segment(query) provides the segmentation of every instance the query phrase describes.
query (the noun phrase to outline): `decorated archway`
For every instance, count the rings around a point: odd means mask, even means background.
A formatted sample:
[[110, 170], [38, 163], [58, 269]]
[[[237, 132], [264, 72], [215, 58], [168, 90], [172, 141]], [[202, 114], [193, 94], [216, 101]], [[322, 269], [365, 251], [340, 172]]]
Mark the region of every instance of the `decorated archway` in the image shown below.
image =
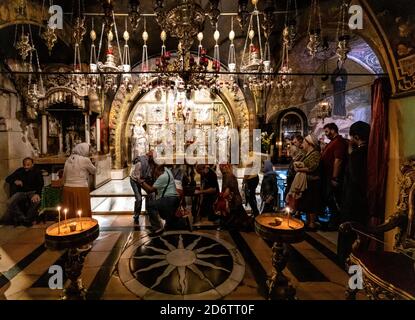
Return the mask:
[[[188, 123], [188, 125], [200, 127], [212, 127], [218, 123], [218, 116], [225, 115], [225, 123], [232, 128], [239, 129], [254, 129], [255, 113], [249, 109], [244, 94], [239, 88], [235, 91], [231, 91], [224, 87], [219, 93], [211, 94], [210, 89], [194, 90], [185, 99], [186, 93], [175, 92], [167, 93], [160, 91], [155, 88], [148, 92], [144, 92], [136, 85], [130, 93], [124, 90], [118, 90], [111, 105], [109, 116], [110, 151], [112, 156], [114, 169], [121, 169], [127, 166], [131, 156], [131, 144], [132, 128], [137, 114], [143, 113], [143, 105], [156, 115], [159, 107], [165, 110], [160, 110], [163, 114], [167, 112], [170, 114], [173, 112], [177, 113], [177, 105], [173, 107], [168, 106], [169, 97], [178, 96], [182, 97], [186, 103], [192, 103], [195, 107], [200, 116], [190, 115], [192, 123]], [[150, 134], [158, 127], [150, 125], [147, 129], [147, 133]], [[145, 122], [154, 115], [148, 115], [148, 109], [145, 113]], [[204, 121], [202, 113], [210, 117], [209, 121]], [[158, 119], [164, 121], [165, 117]], [[157, 96], [161, 93], [161, 97]]]

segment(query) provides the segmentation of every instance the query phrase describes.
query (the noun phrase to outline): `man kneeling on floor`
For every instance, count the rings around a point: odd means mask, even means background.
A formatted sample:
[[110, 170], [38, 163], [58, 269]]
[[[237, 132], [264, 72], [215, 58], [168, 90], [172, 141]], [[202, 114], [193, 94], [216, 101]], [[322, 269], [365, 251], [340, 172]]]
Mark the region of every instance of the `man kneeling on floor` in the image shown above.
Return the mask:
[[42, 188], [44, 184], [42, 175], [34, 166], [34, 162], [32, 158], [28, 157], [23, 160], [23, 167], [20, 168], [6, 178], [6, 182], [10, 184], [10, 189], [11, 197], [8, 202], [8, 208], [6, 214], [13, 222], [15, 226], [20, 225], [31, 226], [37, 215], [40, 204]]
[[157, 179], [151, 187], [144, 179], [140, 179], [139, 184], [148, 194], [156, 192], [156, 200], [150, 200], [147, 206], [149, 218], [151, 225], [151, 233], [155, 234], [159, 233], [163, 230], [159, 216], [166, 221], [165, 229], [180, 229], [183, 222], [181, 218], [177, 218], [175, 214], [180, 204], [180, 199], [176, 189], [174, 178], [171, 170], [163, 165], [160, 165], [155, 168], [155, 178]]

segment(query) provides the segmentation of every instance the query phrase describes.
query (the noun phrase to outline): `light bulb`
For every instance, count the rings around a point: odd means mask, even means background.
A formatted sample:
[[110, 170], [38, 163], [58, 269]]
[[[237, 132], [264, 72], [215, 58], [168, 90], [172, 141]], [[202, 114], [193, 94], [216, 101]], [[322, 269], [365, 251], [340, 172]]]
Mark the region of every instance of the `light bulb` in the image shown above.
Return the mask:
[[127, 30], [125, 32], [124, 30], [123, 37], [126, 42], [127, 41], [129, 40], [129, 34]]
[[113, 34], [111, 30], [108, 32], [108, 40], [110, 43], [113, 39]]
[[229, 37], [230, 41], [233, 41], [235, 38], [235, 34], [234, 30], [231, 30], [229, 33]]
[[197, 34], [197, 38], [200, 43], [203, 39], [203, 34], [204, 33], [200, 32]]
[[215, 30], [214, 35], [214, 40], [217, 42], [219, 40], [220, 36], [220, 34], [218, 30]]
[[249, 32], [249, 39], [252, 40], [253, 39], [255, 35], [255, 32], [252, 28]]
[[149, 36], [147, 31], [144, 31], [142, 34], [142, 38], [145, 43], [148, 39], [149, 37]]
[[166, 31], [163, 30], [160, 35], [160, 38], [163, 42], [166, 41], [167, 37], [167, 35]]
[[90, 33], [90, 37], [92, 41], [95, 41], [96, 39], [96, 32], [93, 30], [91, 30]]

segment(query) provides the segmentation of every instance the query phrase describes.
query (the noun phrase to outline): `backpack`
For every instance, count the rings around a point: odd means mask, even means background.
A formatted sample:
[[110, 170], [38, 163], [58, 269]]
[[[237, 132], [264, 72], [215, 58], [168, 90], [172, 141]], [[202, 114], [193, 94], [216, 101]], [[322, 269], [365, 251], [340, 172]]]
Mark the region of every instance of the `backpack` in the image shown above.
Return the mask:
[[153, 184], [154, 180], [152, 176], [152, 171], [151, 167], [148, 162], [148, 159], [144, 156], [138, 156], [133, 160], [131, 169], [130, 174], [131, 177], [135, 169], [135, 167], [140, 161], [141, 165], [141, 169], [140, 174], [141, 178], [145, 180], [148, 184]]

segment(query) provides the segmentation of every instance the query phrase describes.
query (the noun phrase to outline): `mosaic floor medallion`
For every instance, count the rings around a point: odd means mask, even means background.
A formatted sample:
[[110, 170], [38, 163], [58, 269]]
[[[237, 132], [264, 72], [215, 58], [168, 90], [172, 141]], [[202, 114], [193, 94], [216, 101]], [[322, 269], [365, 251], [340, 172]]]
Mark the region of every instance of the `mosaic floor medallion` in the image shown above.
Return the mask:
[[244, 277], [245, 269], [245, 263], [240, 253], [235, 246], [212, 235], [198, 232], [170, 231], [156, 237], [146, 237], [133, 244], [125, 250], [120, 259], [119, 266], [119, 275], [122, 282], [131, 292], [143, 299], [219, 299], [231, 293], [239, 284]]

